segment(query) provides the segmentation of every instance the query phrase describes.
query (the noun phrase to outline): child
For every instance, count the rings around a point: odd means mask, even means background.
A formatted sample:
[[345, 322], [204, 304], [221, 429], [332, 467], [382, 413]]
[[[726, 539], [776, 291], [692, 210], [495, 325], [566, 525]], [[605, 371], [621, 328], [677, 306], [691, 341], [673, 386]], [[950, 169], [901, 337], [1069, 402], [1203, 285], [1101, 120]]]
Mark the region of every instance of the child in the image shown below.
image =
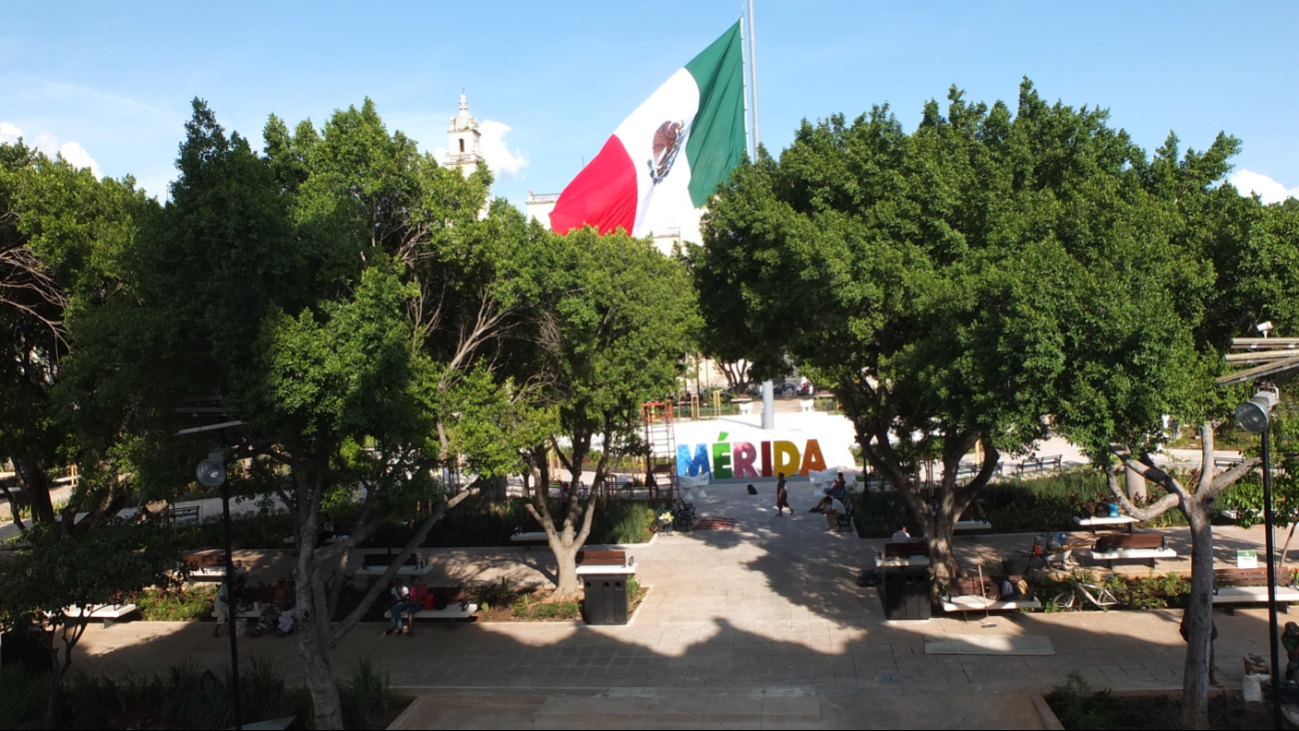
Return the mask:
[[788, 508], [792, 517], [793, 513], [792, 507], [789, 505], [785, 477], [784, 473], [778, 473], [778, 481], [776, 489], [777, 499], [776, 507], [778, 508], [778, 517], [783, 517], [783, 510]]

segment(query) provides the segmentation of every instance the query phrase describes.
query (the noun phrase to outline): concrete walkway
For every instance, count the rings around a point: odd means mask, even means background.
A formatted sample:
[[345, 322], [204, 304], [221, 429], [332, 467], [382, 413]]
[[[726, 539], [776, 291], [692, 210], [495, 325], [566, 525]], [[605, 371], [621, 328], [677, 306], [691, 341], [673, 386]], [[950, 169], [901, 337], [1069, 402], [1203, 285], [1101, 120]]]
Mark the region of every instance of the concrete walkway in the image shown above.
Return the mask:
[[[1076, 671], [1095, 686], [1129, 690], [1179, 688], [1184, 645], [1178, 633], [1179, 611], [1000, 615], [986, 628], [981, 618], [885, 623], [878, 592], [854, 584], [858, 568], [873, 565], [873, 542], [827, 531], [824, 517], [805, 512], [816, 496], [807, 485], [793, 485], [791, 500], [801, 512], [776, 518], [772, 483], [760, 483], [758, 496], [747, 496], [743, 486], [709, 487], [707, 500], [696, 503], [701, 517], [737, 518], [738, 528], [657, 537], [652, 544], [630, 549], [639, 564], [638, 579], [651, 590], [630, 626], [589, 627], [576, 623], [476, 623], [454, 627], [424, 623], [415, 636], [382, 636], [383, 624], [358, 626], [338, 647], [335, 667], [341, 676], [361, 657], [371, 657], [390, 670], [394, 683], [411, 692], [438, 696], [409, 726], [610, 726], [609, 713], [624, 713], [617, 725], [662, 727], [676, 723], [669, 708], [694, 708], [679, 724], [696, 727], [712, 713], [720, 723], [825, 727], [1032, 727], [1023, 711], [1027, 691], [1046, 692]], [[88, 672], [161, 672], [185, 658], [214, 666], [228, 661], [228, 641], [211, 639], [211, 623], [129, 623], [87, 631], [77, 666]], [[436, 575], [478, 583], [506, 576], [519, 583], [542, 581], [551, 568], [548, 551], [513, 549], [429, 549]], [[1266, 653], [1266, 611], [1251, 608], [1230, 616], [1216, 613], [1219, 679], [1238, 688], [1243, 653]], [[926, 637], [973, 634], [1029, 635], [1050, 638], [1054, 656], [925, 655]], [[241, 641], [241, 658], [258, 657], [277, 662], [287, 678], [301, 677], [295, 641], [266, 637]], [[959, 554], [984, 561], [1031, 544], [1031, 536], [960, 539]], [[1220, 531], [1219, 541], [1260, 544], [1258, 531]]]

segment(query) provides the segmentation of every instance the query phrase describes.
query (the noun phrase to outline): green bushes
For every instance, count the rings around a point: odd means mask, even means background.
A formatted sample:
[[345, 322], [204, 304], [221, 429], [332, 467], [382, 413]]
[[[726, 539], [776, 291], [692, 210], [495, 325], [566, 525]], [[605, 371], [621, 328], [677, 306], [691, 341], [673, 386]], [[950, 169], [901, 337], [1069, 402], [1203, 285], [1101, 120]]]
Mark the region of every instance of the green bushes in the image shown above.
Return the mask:
[[[1186, 608], [1190, 592], [1190, 579], [1172, 572], [1164, 576], [1128, 577], [1113, 575], [1105, 582], [1105, 586], [1112, 592], [1119, 603], [1114, 609], [1133, 610], [1176, 608]], [[1041, 575], [1032, 579], [1035, 596], [1042, 602], [1046, 611], [1064, 611], [1050, 604], [1051, 600], [1062, 592], [1070, 590], [1072, 584], [1066, 580], [1056, 580]], [[1085, 602], [1075, 603], [1074, 611], [1091, 611], [1097, 608]], [[1095, 576], [1085, 571], [1082, 578], [1089, 583], [1095, 583]]]
[[[1094, 470], [1078, 470], [1028, 480], [1009, 480], [988, 485], [981, 493], [977, 501], [980, 517], [992, 523], [994, 533], [1032, 533], [1076, 530], [1078, 526], [1072, 521], [1086, 503], [1111, 502], [1112, 497], [1102, 475]], [[889, 492], [865, 492], [860, 496], [855, 517], [860, 535], [869, 538], [889, 537], [901, 523], [914, 523], [911, 513], [899, 493]], [[1149, 524], [1154, 527], [1185, 525], [1185, 519], [1179, 510], [1170, 510]]]
[[[480, 506], [466, 504], [447, 513], [434, 527], [424, 542], [423, 547], [486, 547], [515, 545], [509, 539], [519, 527], [540, 529], [526, 507], [527, 501], [521, 498], [512, 498], [499, 504]], [[598, 503], [587, 544], [643, 543], [651, 538], [649, 527], [655, 517], [655, 505], [649, 502], [611, 498]], [[364, 546], [370, 548], [404, 545], [410, 538], [412, 530], [408, 525], [389, 524], [380, 529]], [[558, 499], [551, 502], [551, 514], [561, 523], [565, 508]]]
[[[232, 727], [234, 721], [229, 673], [202, 669], [192, 661], [185, 661], [162, 675], [136, 675], [128, 672], [115, 676], [89, 676], [76, 671], [69, 676], [56, 706], [56, 727], [87, 729], [146, 728], [204, 729]], [[304, 686], [287, 684], [274, 664], [255, 658], [240, 668], [240, 704], [244, 723], [291, 716], [298, 718], [294, 728], [312, 728], [313, 715], [310, 695]], [[373, 729], [384, 728], [394, 707], [395, 693], [386, 674], [368, 660], [362, 660], [339, 686], [346, 728]], [[31, 676], [11, 667], [0, 673], [0, 729], [41, 729], [49, 683], [48, 676]]]
[[577, 601], [560, 602], [544, 601], [533, 601], [531, 595], [524, 594], [513, 604], [512, 609], [513, 616], [520, 619], [547, 620], [574, 620], [581, 617], [581, 603]]
[[130, 601], [138, 606], [142, 618], [147, 621], [182, 621], [201, 618], [211, 612], [216, 591], [215, 587], [191, 586], [168, 589], [154, 587], [148, 588], [132, 597]]
[[[1045, 697], [1047, 702], [1065, 729], [1076, 730], [1143, 729], [1182, 729], [1179, 697], [1168, 695], [1148, 695], [1128, 697], [1116, 697], [1108, 690], [1094, 691], [1077, 672], [1071, 672], [1065, 684], [1057, 687]], [[1209, 713], [1211, 728], [1230, 730], [1272, 728], [1271, 707], [1267, 704], [1247, 704], [1238, 696], [1219, 694], [1210, 698]]]

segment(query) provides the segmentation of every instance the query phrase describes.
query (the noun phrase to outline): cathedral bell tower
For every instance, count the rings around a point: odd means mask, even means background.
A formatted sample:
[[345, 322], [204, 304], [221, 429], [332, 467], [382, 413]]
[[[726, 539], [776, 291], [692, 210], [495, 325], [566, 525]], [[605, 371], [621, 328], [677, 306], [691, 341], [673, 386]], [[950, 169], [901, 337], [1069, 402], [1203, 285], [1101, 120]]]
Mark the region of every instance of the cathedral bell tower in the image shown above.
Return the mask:
[[459, 104], [459, 114], [450, 120], [448, 131], [448, 147], [443, 163], [447, 167], [459, 168], [462, 173], [467, 176], [475, 170], [479, 161], [483, 160], [480, 145], [480, 133], [478, 121], [469, 113], [466, 94], [461, 93]]

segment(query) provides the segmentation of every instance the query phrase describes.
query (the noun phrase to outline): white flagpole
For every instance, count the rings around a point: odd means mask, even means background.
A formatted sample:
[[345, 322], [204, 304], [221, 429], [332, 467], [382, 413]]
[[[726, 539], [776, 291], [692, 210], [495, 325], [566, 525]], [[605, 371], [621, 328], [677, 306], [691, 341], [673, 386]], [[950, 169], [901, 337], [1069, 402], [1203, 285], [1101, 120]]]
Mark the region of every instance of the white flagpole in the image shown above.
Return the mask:
[[[760, 134], [758, 92], [756, 66], [756, 41], [754, 21], [754, 5], [753, 0], [748, 0], [748, 11], [747, 16], [749, 28], [748, 40], [749, 44], [749, 68], [750, 72], [753, 115], [753, 159], [756, 163], [758, 148], [760, 144]], [[762, 385], [763, 409], [762, 414], [762, 430], [775, 430], [774, 405], [774, 383], [770, 380], [765, 380]]]

